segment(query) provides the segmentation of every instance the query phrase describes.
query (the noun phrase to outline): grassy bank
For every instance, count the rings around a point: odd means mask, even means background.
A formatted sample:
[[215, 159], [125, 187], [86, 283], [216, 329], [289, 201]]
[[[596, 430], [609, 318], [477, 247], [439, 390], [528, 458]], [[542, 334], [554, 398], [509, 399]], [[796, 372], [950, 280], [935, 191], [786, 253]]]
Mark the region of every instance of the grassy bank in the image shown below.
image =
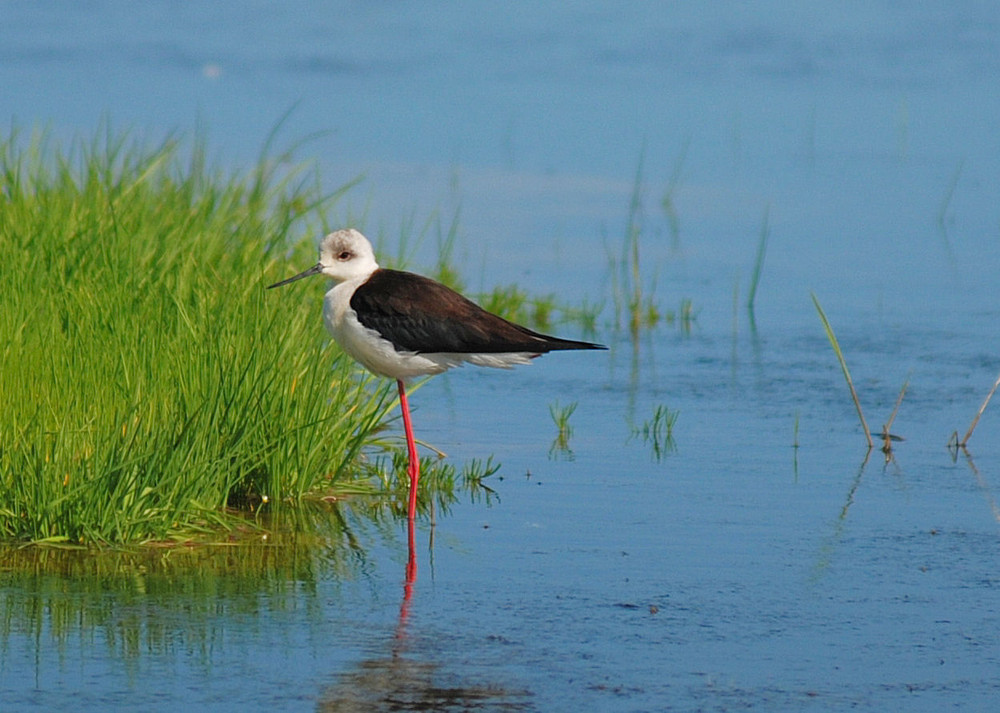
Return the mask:
[[153, 148], [114, 137], [62, 148], [43, 139], [12, 136], [0, 146], [0, 538], [23, 541], [125, 543], [182, 538], [227, 524], [227, 508], [248, 510], [261, 503], [296, 499], [343, 481], [393, 404], [390, 391], [377, 382], [369, 384], [329, 341], [319, 325], [319, 304], [272, 298], [262, 287], [286, 275], [286, 258], [301, 266], [316, 259], [307, 242], [288, 255], [286, 237], [320, 230], [302, 222], [323, 200], [310, 177], [290, 172], [282, 161], [266, 161], [245, 175], [222, 175], [208, 169], [199, 148], [168, 143]]

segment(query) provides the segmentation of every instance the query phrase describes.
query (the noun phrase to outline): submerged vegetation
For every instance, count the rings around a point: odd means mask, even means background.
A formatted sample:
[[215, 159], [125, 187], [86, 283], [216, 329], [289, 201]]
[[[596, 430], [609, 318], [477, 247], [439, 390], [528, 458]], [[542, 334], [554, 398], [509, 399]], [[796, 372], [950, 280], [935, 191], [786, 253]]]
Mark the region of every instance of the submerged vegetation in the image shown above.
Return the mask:
[[[387, 387], [374, 385], [317, 330], [315, 309], [305, 309], [295, 300], [266, 299], [262, 285], [280, 276], [290, 229], [332, 196], [320, 196], [311, 177], [295, 170], [277, 171], [287, 157], [265, 160], [245, 176], [219, 176], [208, 168], [200, 145], [186, 152], [173, 140], [150, 150], [124, 137], [110, 137], [64, 150], [42, 135], [25, 142], [16, 134], [0, 144], [0, 260], [5, 268], [0, 274], [0, 389], [4, 403], [0, 427], [0, 537], [24, 542], [123, 543], [183, 538], [227, 524], [227, 508], [247, 509], [263, 502], [275, 504], [339, 485], [355, 468], [362, 449], [372, 444], [394, 403]], [[311, 259], [312, 245], [293, 248], [301, 263]]]

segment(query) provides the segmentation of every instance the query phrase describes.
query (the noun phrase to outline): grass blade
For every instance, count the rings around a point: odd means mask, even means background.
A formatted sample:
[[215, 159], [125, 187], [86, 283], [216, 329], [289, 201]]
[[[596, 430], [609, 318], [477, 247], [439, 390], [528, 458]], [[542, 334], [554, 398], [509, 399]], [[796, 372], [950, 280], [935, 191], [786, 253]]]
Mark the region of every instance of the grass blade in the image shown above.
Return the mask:
[[1000, 385], [1000, 377], [999, 375], [985, 399], [962, 440], [958, 445], [965, 449], [967, 443], [979, 421], [989, 402]]
[[901, 437], [892, 435], [890, 430], [900, 407], [908, 387], [909, 379], [907, 378], [904, 382], [889, 418], [883, 427], [883, 431], [881, 435], [883, 439], [883, 450], [887, 455], [892, 452], [892, 440], [902, 440]]
[[868, 449], [872, 448], [873, 443], [870, 431], [866, 421], [845, 359], [835, 334], [815, 294], [811, 292], [811, 297], [821, 319], [824, 329], [839, 362], [850, 392], [867, 441]]
[[752, 313], [754, 309], [755, 298], [761, 275], [764, 262], [769, 234], [769, 206], [765, 209], [762, 223], [760, 237], [750, 284], [747, 302], [747, 308]]

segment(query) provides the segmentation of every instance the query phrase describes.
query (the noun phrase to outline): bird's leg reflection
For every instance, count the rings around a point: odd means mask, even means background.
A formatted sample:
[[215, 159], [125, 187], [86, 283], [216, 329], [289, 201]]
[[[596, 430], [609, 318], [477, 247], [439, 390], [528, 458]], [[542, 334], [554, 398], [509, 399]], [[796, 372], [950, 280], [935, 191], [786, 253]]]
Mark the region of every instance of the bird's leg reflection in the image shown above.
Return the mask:
[[[405, 629], [410, 607], [413, 591], [417, 576], [417, 562], [415, 544], [415, 520], [408, 517], [408, 558], [405, 572], [404, 591], [396, 634], [397, 641], [403, 641], [406, 637]], [[396, 650], [393, 655], [400, 653]]]
[[377, 713], [393, 711], [430, 711], [529, 710], [530, 691], [520, 689], [509, 689], [490, 681], [468, 680], [462, 671], [435, 661], [429, 653], [420, 650], [420, 637], [410, 639], [406, 630], [417, 572], [417, 562], [415, 546], [415, 521], [408, 518], [408, 555], [399, 618], [389, 656], [377, 656], [363, 660], [337, 676], [336, 681], [324, 691], [316, 709], [321, 713], [352, 713], [362, 710]]
[[412, 593], [412, 587], [416, 580], [417, 572], [417, 563], [415, 545], [415, 521], [409, 518], [408, 523], [408, 559], [406, 571], [406, 583], [404, 592], [404, 600], [409, 600]]

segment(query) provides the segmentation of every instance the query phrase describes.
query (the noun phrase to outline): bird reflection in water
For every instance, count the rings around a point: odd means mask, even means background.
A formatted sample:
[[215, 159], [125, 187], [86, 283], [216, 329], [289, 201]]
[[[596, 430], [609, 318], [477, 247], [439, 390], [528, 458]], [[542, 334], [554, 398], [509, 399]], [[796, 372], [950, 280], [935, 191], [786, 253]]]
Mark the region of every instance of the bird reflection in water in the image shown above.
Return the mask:
[[320, 712], [364, 712], [376, 713], [392, 711], [529, 711], [534, 709], [529, 702], [530, 693], [522, 690], [509, 690], [489, 684], [464, 683], [458, 673], [444, 672], [441, 663], [419, 659], [418, 641], [411, 638], [408, 632], [412, 599], [417, 577], [417, 559], [415, 547], [415, 522], [408, 520], [408, 557], [398, 622], [387, 656], [360, 661], [354, 668], [339, 675], [336, 683], [324, 694], [317, 707]]

